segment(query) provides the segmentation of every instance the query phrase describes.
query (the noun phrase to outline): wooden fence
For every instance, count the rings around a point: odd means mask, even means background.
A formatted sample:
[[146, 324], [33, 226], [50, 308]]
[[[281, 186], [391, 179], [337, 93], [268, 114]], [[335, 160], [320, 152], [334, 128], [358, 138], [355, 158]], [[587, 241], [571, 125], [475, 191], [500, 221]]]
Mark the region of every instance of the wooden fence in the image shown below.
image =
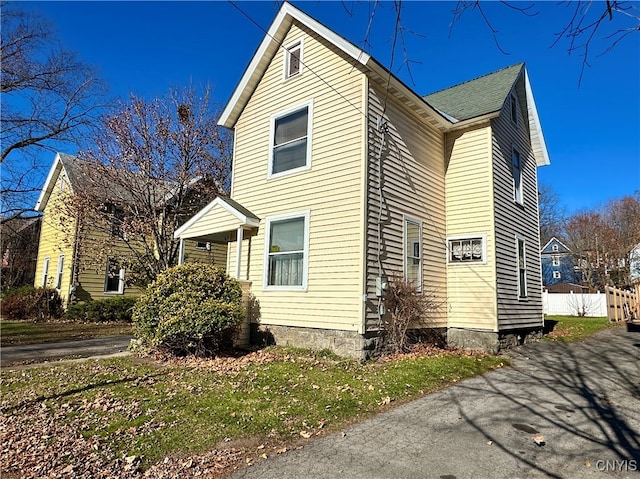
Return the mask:
[[640, 313], [640, 286], [635, 286], [635, 292], [625, 291], [611, 287], [606, 287], [607, 309], [607, 316], [610, 322], [616, 322], [624, 320], [628, 320], [639, 319]]

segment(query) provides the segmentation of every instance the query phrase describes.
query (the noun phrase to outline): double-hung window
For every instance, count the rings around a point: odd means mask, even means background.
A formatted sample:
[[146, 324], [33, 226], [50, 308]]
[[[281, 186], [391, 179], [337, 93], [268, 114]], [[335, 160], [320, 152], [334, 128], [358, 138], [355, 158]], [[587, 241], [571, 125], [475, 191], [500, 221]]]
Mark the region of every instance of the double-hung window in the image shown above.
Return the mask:
[[517, 259], [517, 271], [518, 279], [517, 277], [518, 297], [520, 299], [525, 299], [527, 296], [527, 282], [526, 259], [526, 246], [525, 239], [520, 237], [516, 237]]
[[50, 257], [45, 257], [44, 260], [43, 266], [42, 283], [42, 287], [47, 287], [48, 275], [49, 266], [50, 262]]
[[309, 211], [267, 217], [266, 226], [264, 285], [264, 289], [280, 289], [305, 290], [307, 285], [308, 261], [308, 247]]
[[57, 269], [56, 280], [55, 289], [60, 290], [62, 286], [63, 275], [64, 267], [64, 262], [65, 256], [63, 255], [59, 255], [58, 260]]
[[517, 99], [516, 97], [513, 93], [510, 98], [511, 118], [513, 123], [517, 124]]
[[311, 168], [311, 129], [312, 103], [308, 102], [292, 109], [273, 115], [271, 119], [271, 142], [269, 168], [269, 177], [274, 177]]
[[520, 153], [514, 149], [512, 151], [512, 172], [514, 184], [514, 198], [515, 202], [521, 205], [523, 204], [523, 176], [522, 161]]
[[416, 287], [417, 292], [422, 292], [422, 229], [420, 221], [405, 217], [404, 220], [404, 280]]
[[124, 294], [124, 277], [125, 271], [119, 264], [115, 258], [108, 258], [106, 267], [105, 280], [105, 285], [104, 289], [105, 293]]

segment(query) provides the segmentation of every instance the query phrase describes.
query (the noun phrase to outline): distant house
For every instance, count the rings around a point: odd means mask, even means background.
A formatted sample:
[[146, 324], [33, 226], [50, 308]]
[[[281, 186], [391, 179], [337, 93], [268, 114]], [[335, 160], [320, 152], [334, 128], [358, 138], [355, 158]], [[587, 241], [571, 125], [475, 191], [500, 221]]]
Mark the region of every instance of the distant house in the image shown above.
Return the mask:
[[35, 272], [39, 233], [41, 224], [41, 217], [19, 217], [8, 220], [0, 225], [0, 243], [2, 290], [33, 284]]
[[248, 285], [260, 309], [253, 328], [270, 333], [277, 343], [331, 349], [341, 354], [364, 358], [375, 343], [386, 308], [385, 285], [395, 277], [409, 282], [440, 305], [419, 327], [437, 328], [446, 333], [450, 342], [465, 347], [494, 349], [539, 335], [543, 325], [538, 214], [537, 167], [550, 164], [526, 67], [520, 63], [423, 97], [405, 85], [373, 57], [291, 5], [285, 2], [250, 62], [220, 118], [220, 124], [235, 131], [231, 200], [218, 198], [175, 232], [182, 241], [229, 240], [227, 271]]
[[541, 250], [542, 279], [544, 287], [565, 283], [579, 284], [581, 280], [581, 275], [576, 265], [572, 250], [554, 236], [548, 242]]
[[[36, 287], [45, 286], [56, 288], [67, 305], [74, 300], [84, 301], [111, 297], [119, 295], [138, 295], [142, 290], [127, 284], [127, 270], [118, 262], [118, 255], [128, 253], [127, 247], [123, 241], [116, 222], [110, 225], [100, 225], [87, 221], [78, 222], [78, 218], [70, 216], [66, 207], [76, 194], [92, 186], [87, 178], [86, 169], [90, 165], [74, 156], [57, 153], [37, 202], [35, 209], [42, 213], [42, 226], [40, 234], [34, 283]], [[183, 255], [190, 261], [199, 261], [223, 264], [226, 259], [226, 244], [214, 244], [204, 241], [191, 241], [184, 244]], [[119, 212], [110, 201], [106, 192], [104, 207], [113, 209], [115, 217]], [[126, 198], [126, 192], [119, 192], [119, 198]], [[105, 241], [110, 246], [104, 249]]]

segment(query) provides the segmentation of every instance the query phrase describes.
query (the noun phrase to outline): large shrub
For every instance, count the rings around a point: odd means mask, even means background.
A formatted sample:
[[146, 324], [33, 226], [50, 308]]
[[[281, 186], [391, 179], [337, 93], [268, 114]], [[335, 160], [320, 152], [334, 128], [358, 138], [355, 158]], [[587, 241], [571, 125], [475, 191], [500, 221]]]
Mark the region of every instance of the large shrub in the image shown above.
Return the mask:
[[160, 274], [136, 303], [133, 313], [133, 321], [134, 333], [148, 345], [178, 355], [193, 354], [201, 356], [213, 354], [226, 346], [230, 346], [244, 315], [241, 302], [242, 292], [239, 282], [227, 276], [225, 272], [213, 265], [189, 263], [174, 267]]
[[129, 296], [120, 296], [74, 304], [68, 308], [64, 315], [65, 319], [72, 321], [89, 322], [131, 322], [132, 318], [133, 308], [136, 302], [137, 298]]
[[2, 315], [7, 319], [14, 320], [43, 320], [59, 318], [63, 315], [63, 309], [62, 300], [57, 290], [48, 288], [21, 287], [15, 290], [6, 292], [3, 296], [1, 310]]

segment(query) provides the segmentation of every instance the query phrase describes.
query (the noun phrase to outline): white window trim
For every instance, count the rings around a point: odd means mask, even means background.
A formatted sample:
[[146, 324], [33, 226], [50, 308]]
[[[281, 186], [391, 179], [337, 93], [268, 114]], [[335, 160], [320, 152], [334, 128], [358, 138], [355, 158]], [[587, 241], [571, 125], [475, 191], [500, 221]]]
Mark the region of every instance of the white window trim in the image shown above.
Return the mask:
[[[517, 287], [516, 294], [519, 301], [524, 301], [528, 300], [528, 284], [527, 277], [528, 273], [527, 262], [527, 252], [526, 254], [527, 242], [525, 237], [516, 234], [515, 239], [515, 245], [516, 249], [515, 253], [516, 267], [516, 271]], [[524, 259], [523, 257], [524, 269], [524, 283], [524, 296], [520, 295], [521, 286], [520, 281], [519, 253], [519, 243], [521, 240], [523, 243], [523, 251]]]
[[517, 98], [516, 96], [513, 92], [510, 96], [510, 114], [512, 122], [516, 125], [518, 124], [518, 111]]
[[[455, 235], [446, 237], [446, 243], [445, 247], [446, 251], [446, 261], [448, 265], [462, 266], [463, 265], [483, 265], [487, 263], [487, 248], [486, 233], [469, 233], [471, 234]], [[450, 253], [449, 249], [451, 241], [467, 240], [478, 239], [478, 238], [482, 240], [482, 261], [450, 261]]]
[[124, 294], [124, 283], [125, 269], [120, 267], [118, 274], [119, 281], [118, 282], [118, 291], [107, 291], [108, 278], [107, 277], [109, 270], [110, 263], [110, 259], [107, 259], [106, 270], [105, 268], [104, 287], [104, 294], [111, 295]]
[[48, 256], [44, 258], [43, 266], [43, 270], [41, 284], [42, 282], [42, 287], [47, 287], [48, 273], [49, 272], [50, 258], [49, 256]]
[[[283, 77], [284, 81], [301, 76], [303, 72], [303, 51], [304, 53], [303, 39], [299, 39], [290, 43], [284, 47], [284, 58]], [[291, 49], [295, 50], [296, 46], [299, 50], [299, 64], [300, 62], [298, 73], [291, 75], [289, 71], [290, 61]]]
[[558, 252], [559, 250], [559, 246], [557, 244], [553, 244], [555, 245], [552, 245], [552, 252]]
[[552, 265], [555, 266], [560, 266], [560, 260], [559, 256], [553, 256], [552, 261]]
[[[311, 160], [313, 121], [313, 100], [308, 101], [271, 115], [270, 122], [269, 152], [268, 167], [268, 179], [273, 179], [289, 175], [308, 170], [311, 168]], [[273, 154], [275, 138], [275, 124], [276, 120], [296, 112], [305, 108], [305, 106], [308, 110], [307, 127], [307, 141], [306, 164], [300, 167], [276, 173], [272, 173], [273, 167]]]
[[63, 278], [64, 263], [65, 255], [59, 255], [58, 258], [57, 268], [56, 270], [55, 289], [59, 291], [61, 290]]
[[[308, 287], [309, 242], [309, 228], [310, 210], [305, 210], [294, 212], [274, 215], [266, 217], [265, 230], [265, 241], [263, 261], [263, 283], [262, 287], [263, 291], [307, 291]], [[275, 285], [268, 285], [269, 267], [269, 261], [270, 229], [271, 223], [289, 219], [300, 218], [304, 218], [304, 241], [303, 270], [302, 285], [289, 285], [285, 286]]]
[[[512, 146], [511, 167], [512, 171], [513, 189], [514, 202], [520, 205], [524, 205], [524, 186], [523, 157], [519, 150]], [[519, 178], [519, 187], [516, 186], [516, 182], [514, 166], [513, 162], [514, 154], [517, 154], [519, 158], [519, 166], [518, 170]]]
[[553, 278], [556, 279], [561, 279], [561, 272], [559, 271], [553, 271]]
[[416, 292], [422, 293], [423, 287], [423, 232], [422, 221], [406, 215], [403, 215], [403, 277], [406, 282], [407, 280], [408, 266], [407, 236], [407, 224], [411, 223], [418, 226], [419, 244], [419, 266], [418, 279], [416, 287]]

